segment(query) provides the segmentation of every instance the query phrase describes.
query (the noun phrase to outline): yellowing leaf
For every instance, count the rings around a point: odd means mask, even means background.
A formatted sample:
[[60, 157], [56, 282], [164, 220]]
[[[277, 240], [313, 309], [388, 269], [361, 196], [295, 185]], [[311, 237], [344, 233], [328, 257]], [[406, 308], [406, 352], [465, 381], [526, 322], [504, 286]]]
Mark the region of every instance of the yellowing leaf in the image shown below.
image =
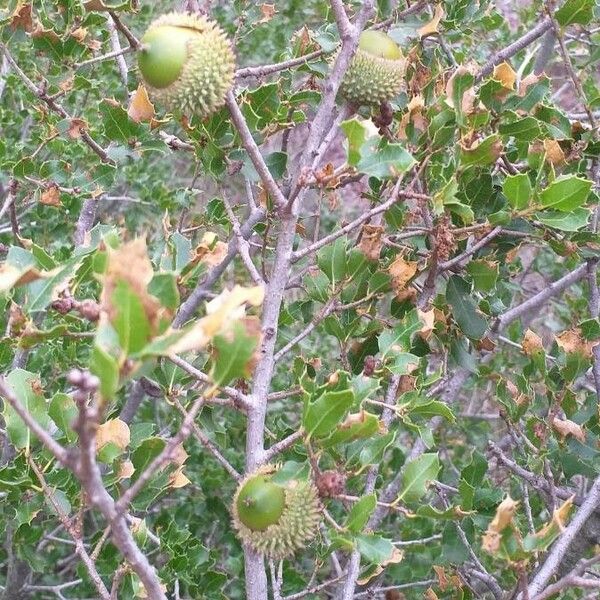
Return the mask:
[[423, 96], [418, 94], [413, 96], [407, 106], [407, 110], [402, 117], [397, 134], [399, 139], [403, 140], [407, 140], [406, 128], [411, 121], [415, 128], [421, 131], [425, 131], [428, 125], [428, 121], [424, 113], [425, 107]]
[[497, 506], [495, 517], [489, 525], [482, 539], [482, 549], [491, 554], [495, 554], [499, 550], [500, 546], [501, 532], [511, 523], [519, 503], [518, 501], [514, 501], [509, 495]]
[[131, 119], [137, 123], [147, 121], [151, 121], [155, 114], [154, 105], [150, 102], [146, 88], [142, 83], [138, 87], [131, 97], [128, 109], [128, 114]]
[[524, 336], [522, 343], [522, 347], [525, 354], [529, 356], [533, 355], [540, 351], [543, 351], [543, 346], [541, 338], [535, 333], [531, 329], [527, 329]]
[[510, 64], [506, 62], [503, 62], [494, 68], [493, 75], [493, 79], [499, 81], [502, 85], [502, 86], [508, 90], [515, 90], [516, 72], [512, 68]]
[[419, 332], [422, 338], [426, 340], [430, 337], [435, 325], [435, 310], [433, 309], [426, 311], [417, 310], [419, 318], [423, 324]]
[[583, 339], [579, 327], [564, 331], [555, 338], [558, 346], [566, 353], [579, 353], [588, 358], [592, 357], [592, 349], [595, 343]]
[[532, 73], [521, 79], [518, 89], [518, 94], [520, 97], [524, 97], [531, 86], [534, 85], [540, 81], [541, 77], [540, 75], [536, 75]]
[[135, 471], [135, 469], [132, 462], [128, 460], [124, 460], [126, 461], [121, 462], [117, 475], [119, 481], [123, 479], [128, 479], [132, 476]]
[[[450, 107], [455, 108], [454, 103], [454, 86], [457, 78], [469, 74], [473, 75], [475, 70], [472, 65], [468, 66], [461, 65], [456, 68], [446, 83], [445, 92], [446, 97], [445, 101]], [[461, 101], [461, 112], [467, 115], [474, 113], [477, 109], [479, 105], [474, 87], [471, 87], [466, 90], [463, 93]]]
[[206, 232], [203, 237], [200, 243], [194, 250], [194, 255], [192, 259], [193, 265], [201, 261], [211, 267], [221, 263], [227, 253], [228, 247], [226, 243], [217, 240], [217, 235], [213, 232]]
[[417, 272], [417, 267], [418, 263], [415, 261], [407, 261], [399, 255], [390, 266], [388, 270], [392, 280], [391, 283], [392, 287], [397, 294], [401, 291], [405, 289], [407, 284]]
[[99, 450], [108, 443], [112, 443], [122, 450], [124, 450], [130, 444], [130, 431], [128, 425], [123, 421], [117, 418], [107, 421], [99, 426], [96, 433], [96, 449]]
[[191, 483], [190, 481], [183, 472], [183, 467], [179, 467], [169, 478], [169, 483], [170, 487], [175, 488], [180, 488], [185, 486]]
[[378, 260], [383, 243], [382, 239], [384, 228], [380, 226], [368, 224], [362, 226], [362, 235], [360, 243], [358, 247], [361, 252], [365, 255], [368, 260], [374, 261]]
[[229, 330], [234, 322], [238, 321], [245, 316], [245, 304], [248, 303], [253, 306], [258, 306], [262, 303], [264, 296], [264, 288], [260, 286], [245, 288], [236, 285], [232, 290], [226, 290], [207, 304], [207, 315], [199, 320], [176, 342], [169, 349], [169, 353], [174, 354], [205, 348], [215, 335]]
[[442, 4], [437, 4], [435, 8], [434, 15], [432, 19], [426, 24], [417, 30], [418, 34], [421, 39], [425, 37], [439, 32], [439, 25], [441, 20], [444, 16], [444, 10]]
[[53, 272], [46, 272], [42, 273], [35, 268], [29, 267], [22, 269], [13, 265], [4, 263], [0, 267], [0, 292], [5, 292], [15, 287], [26, 284], [48, 276]]
[[567, 419], [563, 420], [553, 417], [552, 424], [553, 427], [561, 437], [565, 438], [571, 435], [583, 443], [585, 442], [586, 436], [582, 427], [576, 423]]
[[146, 241], [142, 238], [138, 238], [123, 245], [116, 250], [108, 249], [108, 264], [103, 279], [103, 288], [100, 301], [102, 311], [112, 323], [119, 313], [119, 306], [114, 304], [113, 294], [120, 281], [126, 283], [142, 304], [145, 315], [151, 327], [155, 329], [157, 324], [161, 307], [157, 298], [148, 293], [147, 288], [154, 275], [152, 265], [147, 254]]
[[184, 447], [183, 444], [179, 444], [174, 450], [171, 462], [179, 466], [183, 465], [189, 456]]

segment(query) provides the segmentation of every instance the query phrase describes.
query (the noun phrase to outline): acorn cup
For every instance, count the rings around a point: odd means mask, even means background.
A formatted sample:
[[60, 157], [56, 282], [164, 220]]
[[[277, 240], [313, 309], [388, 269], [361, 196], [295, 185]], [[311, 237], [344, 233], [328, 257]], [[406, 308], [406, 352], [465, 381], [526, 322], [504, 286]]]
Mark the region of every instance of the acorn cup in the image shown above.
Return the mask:
[[141, 39], [141, 48], [138, 54], [138, 66], [151, 99], [169, 110], [177, 110], [187, 114], [196, 114], [202, 117], [210, 116], [224, 104], [226, 95], [233, 85], [235, 70], [235, 59], [231, 44], [220, 27], [206, 17], [173, 12], [162, 16], [153, 21]]
[[316, 487], [309, 481], [290, 480], [280, 484], [272, 480], [278, 469], [275, 465], [264, 465], [241, 481], [234, 496], [232, 510], [233, 524], [241, 541], [248, 545], [254, 550], [276, 560], [282, 559], [305, 547], [307, 543], [317, 535], [321, 512]]
[[357, 50], [345, 74], [340, 87], [340, 94], [350, 103], [356, 105], [377, 106], [392, 99], [399, 94], [402, 88], [406, 65], [406, 61], [398, 45], [386, 33], [376, 30], [367, 30], [361, 33]]

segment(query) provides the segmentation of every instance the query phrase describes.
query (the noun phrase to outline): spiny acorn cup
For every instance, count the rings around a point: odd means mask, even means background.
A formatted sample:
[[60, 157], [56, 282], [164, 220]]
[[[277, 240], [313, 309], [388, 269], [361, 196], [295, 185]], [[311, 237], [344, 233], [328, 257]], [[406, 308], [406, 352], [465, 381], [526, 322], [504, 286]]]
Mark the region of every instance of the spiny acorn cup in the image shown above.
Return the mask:
[[233, 524], [241, 540], [256, 551], [276, 560], [285, 558], [303, 547], [316, 536], [321, 518], [321, 511], [316, 488], [310, 481], [289, 480], [284, 483], [278, 483], [272, 480], [278, 469], [275, 465], [265, 465], [247, 476], [240, 483], [234, 496], [232, 510]]
[[386, 33], [375, 30], [366, 30], [360, 35], [358, 47], [340, 86], [340, 94], [348, 101], [356, 105], [375, 106], [392, 99], [399, 94], [402, 88], [406, 62], [399, 47]]
[[138, 54], [138, 66], [149, 93], [150, 98], [170, 110], [177, 110], [189, 114], [193, 113], [203, 117], [212, 114], [224, 104], [226, 95], [233, 85], [235, 68], [235, 59], [231, 44], [220, 27], [206, 17], [173, 12], [162, 16], [152, 22], [141, 40], [142, 47]]

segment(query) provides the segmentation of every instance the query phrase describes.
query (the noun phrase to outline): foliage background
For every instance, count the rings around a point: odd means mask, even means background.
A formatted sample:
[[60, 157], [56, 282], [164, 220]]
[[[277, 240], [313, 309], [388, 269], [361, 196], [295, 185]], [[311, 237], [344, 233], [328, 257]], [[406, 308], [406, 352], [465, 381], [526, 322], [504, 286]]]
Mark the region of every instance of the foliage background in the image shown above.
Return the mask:
[[[265, 456], [244, 442], [249, 425], [266, 409], [265, 445], [290, 476], [318, 477], [318, 471], [337, 470], [348, 479], [341, 497], [322, 499], [328, 513], [319, 538], [304, 552], [281, 565], [268, 565], [270, 598], [400, 598], [519, 597], [546, 598], [554, 580], [561, 598], [597, 598], [599, 577], [594, 545], [600, 543], [598, 459], [600, 369], [597, 276], [599, 6], [592, 0], [493, 4], [484, 0], [376, 4], [368, 22], [387, 28], [407, 56], [406, 90], [394, 101], [388, 123], [373, 109], [347, 110], [340, 99], [320, 138], [309, 137], [329, 80], [343, 20], [339, 2], [191, 2], [11, 1], [0, 10], [0, 232], [5, 260], [0, 276], [4, 308], [0, 352], [4, 398], [11, 392], [57, 443], [83, 448], [85, 416], [99, 421], [106, 445], [97, 452], [104, 487], [115, 500], [182, 429], [182, 413], [200, 410], [182, 453], [154, 475], [129, 506], [138, 546], [154, 567], [170, 598], [263, 598], [266, 590], [244, 576], [244, 553], [230, 525], [229, 506], [238, 475]], [[5, 401], [0, 516], [6, 540], [0, 553], [3, 598], [92, 598], [99, 594], [93, 571], [118, 598], [145, 597], [139, 573], [106, 528], [106, 517], [81, 473], [58, 461]], [[176, 7], [209, 12], [234, 39], [239, 68], [259, 66], [238, 76], [235, 98], [273, 179], [258, 176], [245, 133], [226, 107], [207, 120], [179, 119], [161, 110], [136, 122], [130, 109], [140, 82], [133, 52], [88, 64], [80, 63], [135, 43], [154, 17]], [[175, 356], [175, 340], [161, 338], [173, 318], [192, 323], [206, 314], [205, 301], [236, 285], [248, 287], [267, 280], [264, 308], [252, 304], [234, 336], [218, 336]], [[262, 314], [262, 341], [275, 335], [274, 368], [265, 390], [256, 390], [253, 370], [266, 364], [257, 335]], [[100, 380], [95, 416], [77, 402], [83, 388], [72, 369], [91, 370]], [[240, 246], [237, 225], [253, 218], [248, 256], [226, 260], [226, 251]], [[286, 197], [301, 189], [293, 224], [270, 187], [275, 181]], [[310, 60], [266, 73], [259, 67], [310, 54]], [[345, 3], [350, 18], [359, 19], [370, 3]], [[283, 260], [286, 228], [292, 232], [292, 265]], [[102, 301], [102, 289], [121, 282], [121, 294]], [[149, 261], [132, 240], [145, 236]], [[319, 160], [306, 162], [311, 138]], [[81, 562], [81, 547], [91, 557], [92, 571]], [[221, 391], [209, 395], [211, 377]], [[237, 306], [223, 321], [240, 316]]]

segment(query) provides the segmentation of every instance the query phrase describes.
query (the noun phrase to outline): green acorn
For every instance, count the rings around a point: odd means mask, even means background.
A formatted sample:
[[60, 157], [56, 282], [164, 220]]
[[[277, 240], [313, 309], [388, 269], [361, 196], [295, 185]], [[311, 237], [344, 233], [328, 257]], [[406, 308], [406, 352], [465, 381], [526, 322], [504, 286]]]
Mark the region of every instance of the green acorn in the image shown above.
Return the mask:
[[341, 95], [352, 104], [361, 105], [375, 106], [393, 99], [401, 91], [405, 69], [405, 60], [399, 47], [386, 33], [376, 30], [366, 30], [360, 35], [358, 48], [343, 79], [340, 89]]
[[234, 84], [235, 60], [231, 44], [220, 27], [214, 22], [204, 17], [175, 12], [164, 15], [153, 21], [141, 40], [142, 47], [138, 54], [138, 65], [151, 99], [171, 110], [177, 109], [185, 113], [194, 113], [203, 117], [211, 114], [224, 104], [226, 94]]
[[280, 484], [272, 480], [279, 469], [272, 465], [266, 465], [244, 478], [238, 487], [234, 497], [232, 509], [233, 523], [240, 539], [256, 551], [274, 559], [282, 559], [302, 548], [316, 536], [321, 515], [317, 491], [312, 482], [293, 480]]

